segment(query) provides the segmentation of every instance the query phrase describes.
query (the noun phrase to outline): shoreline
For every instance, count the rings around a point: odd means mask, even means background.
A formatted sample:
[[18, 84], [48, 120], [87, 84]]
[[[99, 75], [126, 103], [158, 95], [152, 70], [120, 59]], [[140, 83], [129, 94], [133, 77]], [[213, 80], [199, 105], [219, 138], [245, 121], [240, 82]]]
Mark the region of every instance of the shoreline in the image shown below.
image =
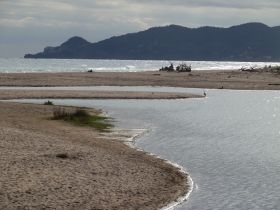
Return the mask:
[[150, 71], [136, 72], [91, 72], [93, 73], [83, 72], [67, 73], [63, 72], [57, 73], [0, 73], [0, 87], [40, 87], [83, 86], [157, 86], [180, 87], [191, 88], [214, 89], [226, 89], [249, 90], [280, 90], [280, 74], [268, 72], [249, 72], [237, 70], [201, 70], [183, 73], [169, 72]]
[[[187, 173], [182, 173], [184, 172], [180, 170], [179, 171], [180, 167], [178, 167], [178, 165], [170, 163], [171, 162], [165, 161], [165, 160], [153, 155], [146, 152], [139, 150], [141, 149], [135, 148], [131, 148], [132, 151], [129, 151], [128, 146], [125, 147], [123, 148], [124, 145], [125, 146], [125, 142], [120, 142], [123, 146], [121, 146], [122, 149], [120, 150], [122, 151], [121, 154], [124, 154], [122, 156], [126, 153], [130, 154], [131, 153], [132, 156], [130, 156], [134, 158], [130, 160], [134, 160], [133, 161], [133, 162], [137, 160], [135, 159], [140, 159], [136, 162], [135, 163], [136, 165], [139, 164], [137, 165], [141, 164], [141, 165], [145, 162], [141, 163], [144, 160], [140, 160], [143, 158], [147, 161], [144, 162], [148, 161], [148, 164], [150, 161], [151, 165], [147, 168], [151, 168], [149, 169], [148, 169], [145, 167], [141, 167], [142, 169], [140, 170], [148, 171], [152, 170], [153, 166], [152, 168], [152, 165], [156, 166], [155, 170], [156, 169], [156, 171], [160, 169], [157, 169], [156, 168], [161, 167], [159, 168], [163, 167], [163, 168], [165, 172], [163, 173], [168, 173], [165, 175], [169, 174], [169, 175], [165, 177], [167, 178], [163, 178], [165, 179], [159, 177], [156, 179], [152, 179], [154, 180], [153, 182], [153, 186], [155, 183], [154, 184], [155, 180], [157, 180], [156, 182], [161, 182], [166, 179], [167, 179], [166, 181], [170, 179], [172, 176], [173, 178], [169, 181], [174, 182], [172, 181], [174, 178], [175, 183], [172, 184], [172, 188], [170, 184], [170, 186], [171, 188], [169, 189], [174, 188], [172, 191], [176, 189], [177, 187], [178, 191], [183, 185], [184, 191], [182, 188], [180, 191], [181, 193], [180, 192], [177, 196], [177, 194], [179, 191], [175, 193], [175, 192], [173, 193], [169, 192], [168, 194], [167, 191], [164, 193], [168, 195], [162, 196], [164, 195], [158, 195], [158, 192], [157, 194], [156, 192], [157, 196], [169, 197], [168, 201], [169, 199], [169, 201], [170, 202], [166, 203], [162, 206], [163, 205], [158, 203], [157, 205], [158, 205], [157, 209], [159, 207], [163, 209], [166, 209], [166, 204], [167, 206], [171, 205], [170, 203], [169, 205], [167, 204], [174, 200], [178, 200], [173, 198], [177, 197], [180, 193], [180, 196], [178, 197], [182, 197], [183, 196], [185, 198], [187, 194], [188, 196], [189, 194], [192, 189], [188, 189], [190, 188], [190, 183], [189, 183], [191, 178], [190, 177]], [[28, 132], [28, 130], [30, 127], [31, 125], [31, 128], [32, 132], [27, 134], [27, 133], [24, 135], [31, 135], [31, 138], [34, 132], [37, 133], [37, 132], [42, 133], [40, 132], [45, 133], [47, 130], [48, 132], [48, 127], [42, 125], [36, 125], [39, 123], [33, 124], [35, 123], [31, 123], [34, 121], [34, 118], [36, 123], [38, 121], [36, 120], [38, 116], [34, 115], [33, 111], [34, 112], [38, 114], [36, 115], [40, 114], [38, 115], [41, 116], [41, 117], [38, 117], [41, 119], [40, 122], [42, 119], [41, 120], [42, 114], [47, 111], [45, 110], [48, 110], [49, 115], [50, 113], [50, 107], [42, 106], [43, 105], [38, 105], [22, 104], [15, 104], [7, 102], [0, 102], [0, 104], [1, 108], [5, 110], [2, 114], [2, 116], [5, 120], [5, 117], [7, 121], [5, 125], [2, 125], [2, 123], [0, 123], [0, 126], [2, 134], [3, 134], [3, 129], [6, 130], [4, 129], [9, 128], [8, 131], [9, 131], [9, 129], [12, 131], [14, 126], [15, 129], [16, 127], [16, 133], [13, 135], [18, 136], [16, 135], [21, 133], [19, 132], [26, 131]], [[113, 135], [113, 138], [111, 138], [107, 139], [105, 137], [103, 141], [96, 140], [98, 141], [96, 142], [98, 146], [99, 145], [103, 147], [102, 148], [105, 146], [107, 148], [109, 146], [109, 148], [113, 148], [111, 149], [115, 148], [114, 150], [120, 147], [120, 146], [121, 145], [117, 142], [119, 141], [115, 141], [114, 138], [116, 138], [116, 135]], [[88, 129], [82, 128], [77, 128], [75, 125], [74, 127], [70, 125], [63, 123], [58, 122], [58, 123], [61, 126], [56, 128], [59, 128], [59, 130], [62, 129], [67, 129], [70, 134], [72, 133], [70, 132], [74, 133], [72, 132], [76, 130], [80, 131], [78, 130], [83, 130], [82, 133], [78, 132], [80, 133], [79, 136], [80, 136], [81, 133], [83, 135], [81, 136], [85, 135], [85, 136], [89, 135], [87, 133], [89, 132]], [[2, 183], [1, 185], [5, 187], [2, 190], [6, 191], [4, 192], [5, 193], [3, 194], [8, 193], [11, 191], [7, 190], [7, 186], [6, 185], [10, 186], [8, 185], [12, 183], [7, 182], [9, 183], [4, 183], [2, 179], [2, 182], [1, 179], [5, 178], [5, 177], [9, 179], [10, 179], [10, 176], [7, 177], [5, 176], [6, 172], [4, 169], [2, 177], [0, 179], [1, 182], [0, 183]], [[147, 181], [148, 181], [149, 184], [149, 180], [147, 180], [147, 178], [148, 177], [150, 178], [154, 176], [156, 176], [152, 174], [154, 173], [149, 172], [149, 173], [144, 176], [143, 178], [144, 178], [141, 182], [141, 186], [143, 186], [139, 189], [137, 188], [139, 187], [135, 188], [139, 190], [143, 187], [145, 188], [143, 188], [144, 190], [147, 186], [148, 188], [152, 186], [146, 185], [148, 186], [143, 185], [142, 181], [143, 182], [145, 183]], [[62, 142], [63, 147], [66, 146], [65, 143], [68, 142], [67, 144], [71, 143], [70, 144], [70, 147], [73, 143], [74, 144], [73, 147], [76, 144], [74, 138], [72, 142], [72, 140], [69, 142], [68, 140], [63, 144], [64, 139]], [[161, 184], [154, 189], [155, 190], [160, 192], [162, 189], [163, 191], [162, 184]], [[22, 115], [20, 116], [25, 116], [25, 118], [24, 119], [20, 118], [21, 119], [16, 119], [12, 116], [17, 116], [17, 114]], [[47, 123], [46, 125], [53, 127], [52, 126], [54, 125], [51, 125], [53, 122], [51, 122], [43, 120], [43, 122], [44, 122], [43, 124]], [[103, 136], [102, 135], [98, 135], [97, 133], [94, 134], [93, 132], [92, 135], [93, 133], [95, 137], [96, 135], [95, 139], [97, 137], [101, 139], [103, 139]], [[4, 147], [0, 145], [0, 149], [3, 150], [4, 150], [4, 155], [2, 150], [1, 154], [2, 156], [5, 155], [5, 147]], [[152, 192], [149, 191], [151, 190], [147, 191], [148, 192], [150, 192], [147, 195], [146, 199], [149, 199], [147, 200], [151, 199], [149, 194], [151, 193], [153, 193], [151, 192], [156, 193], [152, 191]], [[48, 158], [48, 159], [51, 157], [48, 155], [46, 156], [41, 156], [41, 158], [43, 158], [42, 162], [43, 160], [44, 162], [44, 158]], [[134, 141], [135, 139], [135, 137], [136, 139], [138, 135], [136, 136], [132, 136], [128, 137], [133, 139], [130, 140]], [[44, 127], [45, 131], [43, 129], [43, 131], [40, 129], [39, 130], [37, 129], [35, 129], [39, 126], [39, 128], [42, 126]], [[23, 120], [23, 122], [27, 120], [28, 122], [28, 124], [23, 124], [22, 123], [21, 121]], [[18, 154], [13, 152], [13, 156], [10, 157], [14, 157], [12, 159], [16, 157], [14, 156], [18, 156], [16, 155]], [[125, 184], [128, 185], [130, 185], [128, 180], [125, 180]], [[32, 186], [29, 190], [30, 193], [31, 191], [31, 195], [33, 193]], [[5, 138], [3, 139], [7, 138], [9, 139], [10, 138], [8, 134], [8, 136], [4, 135], [3, 137]], [[36, 181], [35, 182], [36, 182], [40, 181], [36, 179], [39, 178], [35, 176], [34, 178], [33, 176], [33, 178], [38, 181]], [[52, 176], [51, 174], [53, 173], [50, 171], [48, 173], [49, 175], [47, 176]], [[132, 167], [131, 162], [130, 164], [129, 162], [131, 161], [127, 162], [129, 163], [129, 165], [131, 165], [130, 167], [134, 168], [135, 166]], [[27, 202], [28, 204], [27, 199], [28, 201], [27, 197], [25, 201], [24, 199], [25, 204]], [[33, 110], [30, 112], [29, 107], [31, 108], [31, 106]], [[32, 164], [35, 169], [36, 169], [36, 164], [33, 165], [34, 164]], [[16, 176], [18, 175], [16, 173], [15, 175], [11, 175], [11, 177]], [[25, 196], [25, 195], [21, 193], [19, 195], [26, 197]], [[55, 132], [59, 134], [57, 135], [61, 135], [59, 133], [61, 132], [57, 131]], [[40, 137], [38, 140], [37, 138], [37, 141], [41, 142], [41, 141]], [[24, 170], [26, 170], [29, 171], [28, 166], [24, 166], [28, 168]], [[38, 197], [35, 196], [35, 199], [34, 197], [32, 198], [36, 200], [36, 197], [38, 200]], [[179, 202], [183, 202], [185, 199], [182, 200], [179, 200]], [[145, 206], [144, 204], [144, 206], [140, 205], [144, 208], [142, 209], [146, 209]], [[25, 113], [19, 110], [23, 110], [21, 109], [25, 110]], [[146, 197], [144, 196], [146, 194], [144, 194], [140, 197], [144, 197], [142, 198]], [[8, 172], [13, 174], [17, 172]], [[81, 169], [81, 170], [85, 170], [86, 169], [82, 169], [83, 168], [82, 166], [79, 167], [82, 167]], [[11, 187], [12, 190], [16, 185], [14, 186], [13, 184], [13, 188], [11, 185], [12, 189]], [[116, 202], [119, 200], [114, 200], [116, 201], [112, 201], [112, 202]], [[122, 133], [121, 135], [119, 136], [123, 138], [122, 134], [123, 135]], [[0, 157], [0, 161], [2, 161], [3, 161], [3, 157], [2, 160], [1, 159], [1, 158]], [[132, 182], [135, 182], [134, 178], [136, 178], [135, 176], [133, 179], [134, 181]], [[46, 140], [42, 140], [45, 141], [48, 139], [42, 138]], [[137, 170], [135, 169], [139, 167], [139, 166], [134, 169], [132, 170]], [[2, 141], [2, 143], [6, 144], [5, 143], [5, 142]], [[169, 177], [172, 173], [173, 175], [170, 177]], [[178, 184], [182, 181], [184, 181], [180, 184]], [[135, 198], [136, 200], [138, 196], [136, 196]], [[147, 208], [147, 209], [151, 209], [151, 207]], [[112, 163], [109, 162], [110, 166]], [[134, 185], [135, 184], [132, 184], [132, 188]], [[57, 122], [54, 122], [56, 125], [57, 123]], [[65, 167], [61, 165], [62, 168]], [[2, 204], [0, 204], [2, 206], [3, 206], [3, 202]], [[85, 207], [84, 209], [89, 209]], [[12, 111], [7, 111], [7, 110], [11, 110]], [[111, 151], [113, 150], [109, 149], [108, 152], [109, 150]], [[111, 153], [114, 154], [115, 154], [115, 152]], [[33, 152], [32, 154], [30, 154], [32, 157]], [[5, 158], [4, 157], [4, 162], [5, 162]], [[61, 170], [62, 169], [57, 169], [57, 170]], [[144, 172], [140, 172], [138, 173], [142, 173]], [[67, 180], [61, 179], [65, 181]], [[10, 122], [13, 124], [8, 123]], [[135, 155], [132, 155], [133, 154], [135, 153]], [[186, 179], [185, 181], [182, 180]], [[13, 113], [16, 112], [16, 114]], [[126, 149], [125, 149], [126, 147], [128, 148]], [[77, 149], [76, 147], [75, 151]], [[34, 156], [36, 154], [35, 152]], [[140, 174], [136, 175], [139, 176], [139, 175]], [[114, 177], [115, 176], [111, 177], [114, 178]], [[131, 179], [133, 177], [132, 175]], [[34, 182], [34, 179], [33, 181], [31, 182]], [[46, 188], [48, 187], [46, 186], [45, 186]], [[178, 204], [179, 203], [175, 204], [178, 205]], [[71, 109], [74, 107], [70, 108]], [[96, 155], [95, 158], [96, 160]], [[162, 173], [161, 171], [160, 174]], [[159, 180], [162, 179], [164, 180]], [[146, 181], [144, 182], [145, 179]], [[109, 185], [108, 187], [110, 188]], [[128, 187], [130, 186], [125, 186]], [[36, 196], [36, 191], [35, 194]], [[132, 197], [131, 198], [133, 201]], [[154, 199], [156, 198], [151, 198]], [[156, 204], [151, 204], [154, 205]], [[91, 108], [90, 110], [92, 110]], [[30, 115], [31, 113], [31, 117]], [[22, 128], [22, 124], [23, 126]], [[69, 130], [68, 128], [69, 126]], [[59, 145], [61, 142], [59, 141], [60, 142]], [[40, 144], [42, 143], [38, 143]], [[105, 145], [109, 145], [107, 146]], [[51, 160], [47, 160], [49, 161]], [[34, 170], [33, 168], [32, 170]], [[180, 179], [181, 181], [179, 181]], [[8, 189], [10, 189], [9, 187]], [[18, 190], [20, 190], [19, 188]], [[173, 201], [172, 203], [174, 203]], [[106, 207], [108, 207], [107, 205]], [[122, 206], [121, 208], [123, 208]], [[154, 209], [153, 207], [152, 209]], [[169, 207], [168, 209], [170, 209]], [[8, 127], [7, 126], [8, 124]], [[21, 130], [18, 130], [19, 129]], [[108, 141], [110, 142], [107, 142]], [[44, 142], [43, 143], [44, 145]], [[20, 156], [19, 157], [20, 159]], [[74, 159], [73, 160], [74, 162]], [[71, 163], [71, 160], [70, 161]], [[138, 162], [139, 161], [141, 162]], [[173, 165], [170, 165], [171, 164]], [[184, 177], [186, 178], [183, 178]], [[186, 181], [188, 182], [185, 182]], [[34, 203], [33, 204], [34, 206]], [[181, 194], [182, 193], [182, 195]]]
[[180, 197], [175, 201], [172, 202], [166, 206], [160, 209], [163, 210], [171, 210], [176, 207], [184, 203], [185, 202], [187, 202], [190, 196], [194, 189], [194, 184], [193, 180], [188, 172], [181, 166], [177, 164], [170, 161], [166, 160], [166, 163], [173, 165], [173, 166], [178, 168], [180, 172], [185, 174], [187, 177], [188, 181], [187, 181], [189, 188], [190, 188], [186, 194], [181, 197]]
[[137, 131], [142, 130], [143, 130], [142, 133], [137, 133], [133, 136], [126, 142], [128, 146], [139, 151], [142, 151], [151, 156], [157, 159], [162, 160], [166, 163], [171, 165], [178, 169], [178, 171], [179, 171], [187, 176], [187, 185], [190, 189], [187, 190], [186, 194], [173, 201], [160, 209], [161, 210], [171, 210], [175, 207], [187, 201], [189, 197], [193, 190], [194, 183], [190, 175], [185, 168], [176, 163], [172, 162], [157, 155], [149, 152], [147, 152], [142, 149], [138, 147], [137, 147], [136, 143], [138, 138], [141, 138], [142, 135], [145, 135], [146, 131], [147, 132], [149, 131], [144, 129], [137, 129]]

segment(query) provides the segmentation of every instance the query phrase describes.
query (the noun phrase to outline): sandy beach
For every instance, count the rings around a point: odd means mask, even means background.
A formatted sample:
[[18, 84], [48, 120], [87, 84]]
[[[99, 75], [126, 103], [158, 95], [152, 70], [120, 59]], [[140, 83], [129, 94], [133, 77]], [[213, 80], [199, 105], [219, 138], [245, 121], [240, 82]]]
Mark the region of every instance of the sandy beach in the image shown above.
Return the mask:
[[[101, 132], [89, 127], [80, 127], [61, 121], [50, 120], [55, 106], [49, 106], [0, 102], [0, 111], [1, 115], [0, 128], [1, 135], [0, 148], [0, 163], [1, 167], [0, 186], [0, 209], [159, 209], [185, 195], [189, 190], [188, 176], [175, 167], [164, 161], [137, 150], [131, 148], [123, 142], [132, 135], [124, 132], [114, 132], [110, 135], [105, 135]], [[165, 99], [194, 98], [203, 96], [184, 93], [139, 92], [123, 91], [86, 91], [1, 89], [0, 94], [0, 99], [4, 100], [11, 99], [42, 99], [46, 98], [101, 99]], [[57, 86], [92, 85], [92, 81], [88, 79], [95, 74], [72, 73], [62, 74], [0, 74], [1, 86]], [[102, 82], [103, 85], [108, 84], [114, 85], [113, 78], [110, 84], [107, 75], [103, 75], [105, 83], [94, 77], [96, 81]], [[90, 109], [89, 111], [95, 114], [101, 111]], [[60, 158], [60, 154], [66, 154], [68, 158]], [[66, 109], [76, 109], [68, 107]]]
[[[121, 134], [108, 137], [90, 127], [83, 127], [75, 126], [66, 122], [50, 120], [53, 110], [53, 106], [7, 103], [1, 101], [0, 106], [1, 119], [0, 124], [1, 139], [0, 144], [0, 164], [1, 168], [0, 185], [0, 209], [158, 209], [184, 195], [187, 191], [187, 176], [179, 172], [178, 169], [160, 160], [129, 147], [120, 141], [115, 140], [125, 138]], [[67, 154], [67, 158], [60, 158], [58, 154]], [[90, 112], [95, 113], [100, 112], [91, 109]], [[75, 109], [69, 107], [66, 109]]]
[[[161, 160], [129, 147], [119, 140], [131, 137], [121, 133], [110, 135], [105, 135], [93, 128], [75, 126], [66, 122], [50, 120], [55, 106], [8, 103], [10, 102], [0, 102], [0, 111], [1, 115], [0, 128], [1, 137], [0, 146], [0, 164], [1, 168], [0, 185], [0, 209], [154, 209], [158, 209], [186, 194], [189, 189], [187, 181], [188, 177], [173, 166]], [[133, 73], [101, 73], [97, 72], [89, 73], [37, 73], [15, 74], [0, 74], [0, 86], [18, 87], [23, 86], [95, 86], [102, 85], [109, 86], [113, 85], [122, 86], [164, 86], [206, 88], [243, 89], [280, 89], [280, 76], [276, 74], [263, 72], [259, 73], [235, 71], [195, 71], [190, 73], [147, 72]], [[168, 99], [202, 97], [201, 96], [184, 93], [160, 93], [146, 92], [112, 91], [22, 90], [1, 89], [0, 94], [0, 99], [47, 98], [57, 98], [134, 99]], [[61, 158], [59, 154], [67, 154], [67, 158]], [[90, 109], [93, 114], [101, 111]]]
[[185, 87], [194, 88], [233, 89], [260, 90], [264, 89], [271, 90], [276, 90], [280, 89], [280, 74], [265, 72], [243, 72], [238, 70], [232, 71], [212, 71], [193, 71], [189, 73], [163, 72], [149, 71], [151, 72], [97, 72], [89, 73], [85, 72], [77, 73], [28, 73], [0, 74], [0, 86], [102, 86], [100, 85], [109, 86], [162, 86]]

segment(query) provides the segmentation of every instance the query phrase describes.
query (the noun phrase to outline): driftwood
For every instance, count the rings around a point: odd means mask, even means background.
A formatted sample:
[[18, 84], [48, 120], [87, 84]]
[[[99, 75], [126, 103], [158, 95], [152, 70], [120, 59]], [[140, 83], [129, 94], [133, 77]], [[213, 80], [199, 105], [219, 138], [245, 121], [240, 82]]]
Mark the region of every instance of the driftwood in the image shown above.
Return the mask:
[[268, 65], [270, 66], [259, 67], [261, 68], [253, 67], [247, 68], [243, 67], [239, 70], [241, 71], [248, 72], [265, 72], [276, 73], [280, 74], [280, 66], [274, 66]]

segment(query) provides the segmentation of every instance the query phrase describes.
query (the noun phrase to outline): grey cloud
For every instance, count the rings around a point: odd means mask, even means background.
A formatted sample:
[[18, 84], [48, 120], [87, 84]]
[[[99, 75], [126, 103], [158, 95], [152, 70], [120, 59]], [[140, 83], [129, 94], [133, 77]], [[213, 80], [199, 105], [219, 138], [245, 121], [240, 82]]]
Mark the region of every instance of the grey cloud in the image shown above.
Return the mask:
[[[203, 0], [101, 0], [82, 0], [78, 1], [70, 0], [49, 0], [46, 2], [35, 0], [0, 0], [0, 45], [5, 47], [10, 46], [21, 46], [22, 50], [14, 50], [14, 56], [22, 56], [22, 52], [34, 52], [39, 51], [47, 45], [56, 45], [72, 36], [77, 35], [82, 36], [92, 42], [100, 40], [115, 35], [142, 30], [154, 26], [172, 24], [177, 24], [192, 27], [196, 27], [204, 25], [229, 26], [251, 21], [258, 22], [263, 22], [269, 25], [280, 25], [279, 21], [279, 16], [280, 0], [274, 0], [267, 1], [229, 0], [228, 1], [216, 0], [209, 1]], [[7, 51], [0, 47], [0, 56], [7, 56]], [[12, 49], [9, 55], [13, 54]]]
[[264, 1], [262, 0], [256, 0], [252, 2], [251, 0], [243, 0], [245, 1], [237, 0], [226, 0], [228, 1], [220, 0], [213, 0], [209, 1], [205, 0], [144, 0], [140, 1], [134, 0], [128, 0], [125, 2], [129, 3], [133, 1], [133, 2], [137, 3], [154, 4], [158, 4], [162, 5], [163, 4], [171, 6], [175, 6], [198, 7], [215, 7], [220, 8], [218, 7], [227, 8], [248, 9], [253, 9], [272, 8], [276, 8], [274, 7], [280, 8], [280, 2], [277, 0]]

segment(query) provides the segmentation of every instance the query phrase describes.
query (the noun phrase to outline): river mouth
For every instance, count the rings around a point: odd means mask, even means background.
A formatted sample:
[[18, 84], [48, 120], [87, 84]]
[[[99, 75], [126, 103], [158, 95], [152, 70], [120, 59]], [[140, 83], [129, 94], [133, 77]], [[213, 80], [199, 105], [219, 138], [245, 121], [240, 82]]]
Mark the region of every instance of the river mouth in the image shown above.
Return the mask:
[[[279, 196], [280, 186], [276, 184], [280, 181], [279, 175], [280, 169], [279, 161], [280, 157], [280, 91], [243, 91], [221, 90], [209, 90], [206, 99], [167, 100], [128, 100], [52, 100], [56, 105], [63, 105], [82, 106], [100, 108], [107, 111], [109, 115], [117, 119], [117, 127], [124, 128], [137, 128], [146, 129], [150, 131], [137, 141], [137, 146], [145, 150], [177, 163], [187, 169], [193, 179], [195, 188], [188, 201], [175, 209], [277, 209], [280, 204]], [[25, 102], [32, 102], [41, 103], [45, 100], [25, 100]]]

